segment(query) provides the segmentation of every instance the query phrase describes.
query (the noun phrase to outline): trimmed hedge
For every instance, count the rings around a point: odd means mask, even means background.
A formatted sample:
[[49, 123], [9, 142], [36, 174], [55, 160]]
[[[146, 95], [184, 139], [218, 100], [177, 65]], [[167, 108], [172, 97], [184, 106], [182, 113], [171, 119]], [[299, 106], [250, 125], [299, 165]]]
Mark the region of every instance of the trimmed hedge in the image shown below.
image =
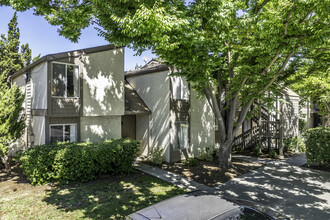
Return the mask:
[[132, 165], [136, 158], [139, 147], [139, 143], [136, 141], [128, 139], [114, 139], [110, 140], [107, 140], [100, 144], [84, 143], [59, 143], [47, 145], [42, 145], [31, 148], [19, 155], [18, 160], [25, 173], [32, 184], [44, 184], [50, 182], [57, 182], [61, 183], [72, 182], [84, 182], [95, 179], [99, 176], [105, 174], [118, 174], [129, 173], [133, 170]]
[[315, 164], [319, 164], [330, 167], [330, 128], [319, 127], [317, 128], [308, 129], [304, 134], [306, 147], [306, 156], [309, 164], [313, 163]]

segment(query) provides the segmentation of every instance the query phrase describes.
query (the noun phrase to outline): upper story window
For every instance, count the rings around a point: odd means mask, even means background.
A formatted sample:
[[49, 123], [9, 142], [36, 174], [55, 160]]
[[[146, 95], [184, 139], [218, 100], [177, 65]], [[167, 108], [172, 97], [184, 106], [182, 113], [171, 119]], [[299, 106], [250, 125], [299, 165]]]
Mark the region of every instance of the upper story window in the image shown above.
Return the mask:
[[188, 83], [181, 77], [177, 76], [173, 76], [172, 78], [171, 76], [172, 90], [172, 96], [174, 100], [189, 100], [189, 90]]
[[70, 64], [56, 63], [52, 63], [52, 96], [55, 97], [79, 97], [79, 67], [75, 65]]

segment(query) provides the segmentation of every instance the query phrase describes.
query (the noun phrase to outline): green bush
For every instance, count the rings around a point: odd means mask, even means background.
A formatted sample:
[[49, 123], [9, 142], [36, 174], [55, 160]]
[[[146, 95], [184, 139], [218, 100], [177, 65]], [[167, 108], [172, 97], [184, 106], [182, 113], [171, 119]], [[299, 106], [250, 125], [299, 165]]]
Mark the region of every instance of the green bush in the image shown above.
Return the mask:
[[278, 157], [278, 155], [276, 151], [275, 150], [271, 150], [269, 153], [269, 156], [274, 159], [277, 159]]
[[189, 158], [185, 160], [184, 163], [185, 165], [190, 167], [194, 167], [199, 165], [199, 161], [195, 158]]
[[215, 153], [213, 148], [211, 147], [205, 147], [204, 149], [198, 148], [198, 157], [200, 160], [209, 161], [213, 161], [214, 157], [214, 153]]
[[309, 164], [314, 163], [319, 164], [330, 167], [330, 128], [319, 127], [317, 128], [308, 129], [304, 134], [306, 147], [306, 154], [307, 160]]
[[253, 149], [253, 155], [254, 155], [258, 157], [262, 155], [262, 147], [258, 144], [256, 144]]
[[307, 121], [305, 119], [301, 118], [299, 118], [298, 125], [299, 129], [298, 127], [300, 133], [302, 133], [305, 129], [305, 125], [306, 127]]
[[137, 141], [126, 139], [114, 139], [105, 141], [101, 144], [83, 143], [59, 143], [47, 145], [42, 145], [31, 148], [18, 156], [18, 160], [25, 173], [32, 184], [43, 184], [49, 182], [56, 182], [65, 183], [69, 181], [72, 182], [84, 182], [94, 179], [103, 174], [111, 174], [128, 173], [133, 170], [132, 165], [137, 155], [139, 145]]
[[304, 152], [306, 151], [306, 147], [303, 139], [301, 135], [297, 136], [299, 137], [293, 137], [285, 139], [283, 145], [284, 143], [284, 147], [285, 151], [293, 151]]
[[153, 148], [151, 152], [150, 159], [151, 161], [150, 162], [156, 165], [160, 165], [162, 164], [164, 160], [163, 159], [163, 149], [160, 147], [155, 147], [157, 148]]

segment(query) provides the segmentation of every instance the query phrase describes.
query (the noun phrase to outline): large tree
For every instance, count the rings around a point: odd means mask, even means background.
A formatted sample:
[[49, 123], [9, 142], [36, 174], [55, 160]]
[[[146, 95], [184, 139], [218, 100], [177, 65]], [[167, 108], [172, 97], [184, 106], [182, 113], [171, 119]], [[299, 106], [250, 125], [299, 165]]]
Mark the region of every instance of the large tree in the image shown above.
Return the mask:
[[[220, 167], [231, 167], [231, 147], [236, 133], [250, 111], [254, 102], [266, 103], [272, 100], [264, 94], [268, 91], [273, 90], [272, 94], [276, 94], [276, 89], [280, 87], [282, 81], [290, 75], [290, 65], [296, 65], [294, 55], [299, 53], [302, 49], [316, 49], [325, 43], [325, 39], [329, 37], [329, 0], [197, 0], [193, 1], [167, 0], [152, 0], [148, 1], [132, 0], [105, 1], [101, 0], [60, 0], [56, 1], [34, 0], [29, 1], [21, 0], [0, 0], [2, 4], [11, 6], [18, 10], [26, 10], [32, 8], [37, 15], [42, 15], [53, 25], [59, 25], [59, 34], [64, 36], [74, 41], [78, 40], [82, 29], [94, 24], [98, 28], [99, 34], [111, 43], [118, 45], [127, 45], [139, 52], [148, 49], [153, 51], [170, 66], [174, 66], [180, 70], [180, 75], [184, 77], [201, 93], [205, 95], [211, 105], [220, 129], [220, 141], [219, 163]], [[235, 113], [238, 108], [240, 113]]]
[[21, 136], [25, 126], [24, 119], [23, 108], [24, 96], [17, 85], [12, 85], [8, 80], [10, 76], [31, 62], [31, 51], [29, 48], [28, 44], [23, 44], [20, 50], [20, 40], [19, 42], [20, 33], [17, 21], [17, 14], [15, 12], [8, 25], [8, 30], [7, 37], [5, 34], [1, 34], [0, 43], [0, 156], [2, 161], [5, 165], [8, 174], [10, 174], [10, 166], [11, 156], [9, 150], [10, 145], [17, 140]]
[[329, 47], [330, 43], [330, 39], [328, 38], [325, 44], [321, 47], [316, 50], [303, 50], [302, 53], [304, 54], [298, 54], [295, 60], [299, 60], [300, 65], [297, 65], [294, 70], [295, 74], [288, 78], [286, 82], [290, 84], [291, 88], [297, 92], [301, 96], [304, 103], [311, 102], [318, 105], [322, 119], [322, 126], [330, 126], [330, 51]]
[[8, 25], [8, 30], [7, 37], [5, 34], [1, 34], [0, 43], [1, 41], [0, 50], [0, 74], [5, 75], [7, 78], [16, 72], [23, 67], [31, 63], [31, 50], [28, 44], [24, 44], [20, 46], [20, 40], [19, 42], [20, 35], [20, 31], [18, 27], [17, 16], [16, 11], [13, 16]]

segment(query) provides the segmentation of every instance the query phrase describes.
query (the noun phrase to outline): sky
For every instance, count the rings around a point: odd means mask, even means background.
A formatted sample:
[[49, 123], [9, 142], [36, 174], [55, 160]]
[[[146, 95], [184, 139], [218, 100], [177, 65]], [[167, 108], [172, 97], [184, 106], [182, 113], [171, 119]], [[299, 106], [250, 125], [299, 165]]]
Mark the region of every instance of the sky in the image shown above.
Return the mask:
[[[74, 43], [58, 34], [57, 29], [58, 27], [50, 25], [43, 17], [34, 15], [31, 10], [30, 11], [18, 12], [18, 26], [20, 30], [20, 40], [21, 44], [28, 43], [32, 51], [32, 57], [34, 57], [41, 53], [41, 57], [50, 54], [74, 50], [110, 44], [106, 41], [97, 35], [97, 31], [91, 27], [84, 29], [78, 43]], [[144, 58], [145, 56], [149, 60], [157, 56], [149, 51], [145, 52], [140, 56], [134, 56], [135, 52], [127, 48], [125, 50], [125, 71], [131, 70], [135, 68], [136, 64], [141, 65], [145, 65]], [[0, 33], [7, 35], [8, 29], [8, 24], [13, 16], [14, 11], [11, 7], [0, 6]]]

